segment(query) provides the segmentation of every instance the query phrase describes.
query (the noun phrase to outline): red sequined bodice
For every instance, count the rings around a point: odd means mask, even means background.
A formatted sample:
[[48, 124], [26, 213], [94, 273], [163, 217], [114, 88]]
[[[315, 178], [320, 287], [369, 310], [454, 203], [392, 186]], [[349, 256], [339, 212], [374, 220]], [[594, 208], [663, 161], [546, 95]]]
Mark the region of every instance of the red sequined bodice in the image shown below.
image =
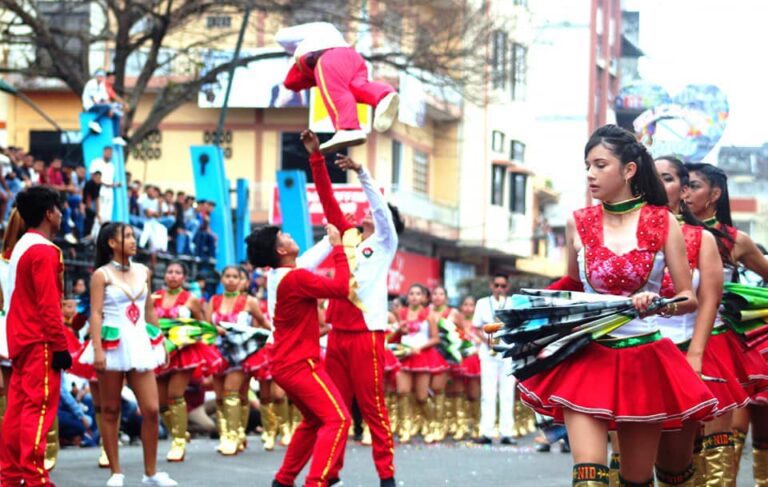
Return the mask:
[[189, 299], [191, 293], [186, 290], [182, 290], [177, 296], [174, 302], [170, 308], [163, 307], [163, 299], [166, 293], [164, 289], [157, 291], [158, 299], [155, 300], [155, 310], [157, 318], [163, 318], [174, 319], [179, 317], [179, 309], [186, 304]]
[[[699, 226], [684, 224], [681, 227], [685, 241], [687, 257], [690, 269], [692, 271], [698, 268], [699, 255], [701, 244], [703, 228]], [[665, 269], [661, 290], [659, 294], [664, 297], [671, 298], [676, 294], [672, 280], [669, 272]]]
[[637, 247], [625, 253], [618, 255], [604, 245], [603, 224], [603, 210], [600, 204], [574, 212], [575, 224], [583, 245], [584, 268], [582, 270], [582, 277], [586, 279], [585, 288], [591, 287], [596, 293], [629, 296], [643, 288], [649, 280], [653, 271], [657, 253], [662, 250], [667, 237], [669, 213], [667, 207], [647, 205], [641, 208], [636, 233]]
[[231, 310], [227, 313], [222, 313], [220, 309], [223, 299], [223, 295], [215, 295], [212, 299], [211, 303], [213, 308], [212, 319], [214, 325], [218, 325], [221, 321], [235, 323], [237, 322], [237, 318], [239, 313], [244, 310], [247, 302], [247, 295], [242, 294], [237, 297]]

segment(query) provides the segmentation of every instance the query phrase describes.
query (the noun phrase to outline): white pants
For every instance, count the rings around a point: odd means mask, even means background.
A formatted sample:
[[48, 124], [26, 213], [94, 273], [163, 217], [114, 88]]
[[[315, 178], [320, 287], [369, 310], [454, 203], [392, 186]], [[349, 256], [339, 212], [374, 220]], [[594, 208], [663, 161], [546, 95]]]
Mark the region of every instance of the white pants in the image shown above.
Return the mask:
[[482, 344], [479, 353], [481, 364], [481, 407], [480, 434], [493, 439], [495, 431], [497, 406], [497, 396], [499, 401], [499, 434], [503, 437], [509, 437], [513, 436], [514, 417], [515, 378], [511, 374], [511, 361], [507, 359], [502, 359], [501, 355], [491, 356], [487, 345]]
[[102, 224], [105, 224], [112, 221], [114, 200], [114, 188], [102, 187], [99, 193], [99, 214]]

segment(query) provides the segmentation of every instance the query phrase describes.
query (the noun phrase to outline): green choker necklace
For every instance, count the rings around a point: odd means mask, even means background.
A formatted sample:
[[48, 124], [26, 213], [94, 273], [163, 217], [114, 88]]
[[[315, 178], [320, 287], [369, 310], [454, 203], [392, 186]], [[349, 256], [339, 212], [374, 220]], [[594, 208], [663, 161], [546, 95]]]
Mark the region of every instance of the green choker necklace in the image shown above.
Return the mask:
[[681, 224], [685, 222], [682, 214], [675, 214], [675, 217], [678, 222], [679, 223]]
[[718, 221], [716, 216], [713, 216], [713, 217], [703, 220], [703, 223], [708, 227], [713, 227], [717, 226], [719, 222]]
[[602, 206], [605, 211], [612, 214], [626, 214], [641, 208], [646, 205], [646, 203], [641, 195], [634, 198], [616, 203], [602, 202]]
[[179, 288], [173, 289], [167, 289], [166, 292], [169, 295], [175, 295], [179, 294], [182, 290], [182, 289], [180, 286]]
[[224, 292], [224, 296], [229, 298], [232, 297], [236, 297], [240, 295], [241, 293], [238, 291], [234, 291], [236, 292]]

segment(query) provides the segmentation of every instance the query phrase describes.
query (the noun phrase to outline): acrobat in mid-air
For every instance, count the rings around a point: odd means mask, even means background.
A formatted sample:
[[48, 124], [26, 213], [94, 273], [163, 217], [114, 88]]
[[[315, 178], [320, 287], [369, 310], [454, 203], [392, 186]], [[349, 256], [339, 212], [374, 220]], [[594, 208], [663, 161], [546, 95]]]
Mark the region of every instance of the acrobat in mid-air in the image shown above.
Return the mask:
[[317, 86], [335, 128], [335, 135], [319, 148], [326, 153], [365, 143], [367, 137], [360, 125], [357, 112], [357, 102], [375, 107], [373, 126], [378, 132], [384, 132], [391, 127], [397, 116], [399, 104], [399, 96], [393, 87], [385, 83], [369, 81], [367, 68], [363, 57], [344, 40], [342, 33], [331, 24], [324, 22], [314, 22], [284, 28], [277, 32], [276, 40], [295, 60], [284, 81], [284, 86], [296, 92]]

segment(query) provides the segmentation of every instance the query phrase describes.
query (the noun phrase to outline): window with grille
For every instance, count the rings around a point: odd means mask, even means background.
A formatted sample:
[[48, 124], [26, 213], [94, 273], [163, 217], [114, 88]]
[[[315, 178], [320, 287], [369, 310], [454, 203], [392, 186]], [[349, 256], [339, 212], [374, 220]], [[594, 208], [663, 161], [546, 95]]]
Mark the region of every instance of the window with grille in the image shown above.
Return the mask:
[[429, 190], [429, 160], [427, 154], [419, 151], [414, 151], [413, 164], [413, 188], [415, 192], [427, 194]]
[[211, 28], [231, 28], [231, 17], [227, 15], [211, 15], [206, 18], [206, 27], [210, 29]]
[[494, 164], [492, 167], [492, 177], [491, 200], [491, 204], [497, 206], [503, 206], [504, 186], [506, 175], [506, 167], [503, 165]]
[[517, 162], [523, 163], [525, 159], [525, 144], [519, 141], [515, 140], [510, 140], [510, 159]]
[[512, 57], [511, 62], [512, 66], [511, 81], [511, 95], [513, 101], [524, 100], [526, 95], [527, 77], [527, 47], [521, 44], [513, 43], [511, 48], [512, 52]]
[[510, 191], [510, 197], [509, 206], [510, 212], [515, 213], [524, 214], [526, 211], [526, 197], [527, 175], [519, 173], [510, 173], [511, 178]]
[[491, 58], [492, 70], [491, 77], [492, 87], [503, 89], [507, 87], [508, 69], [507, 55], [508, 43], [508, 36], [506, 32], [499, 30], [493, 32], [491, 37], [492, 47]]
[[494, 152], [500, 153], [504, 154], [505, 140], [505, 134], [502, 132], [497, 130], [493, 130], [492, 133], [491, 147]]

